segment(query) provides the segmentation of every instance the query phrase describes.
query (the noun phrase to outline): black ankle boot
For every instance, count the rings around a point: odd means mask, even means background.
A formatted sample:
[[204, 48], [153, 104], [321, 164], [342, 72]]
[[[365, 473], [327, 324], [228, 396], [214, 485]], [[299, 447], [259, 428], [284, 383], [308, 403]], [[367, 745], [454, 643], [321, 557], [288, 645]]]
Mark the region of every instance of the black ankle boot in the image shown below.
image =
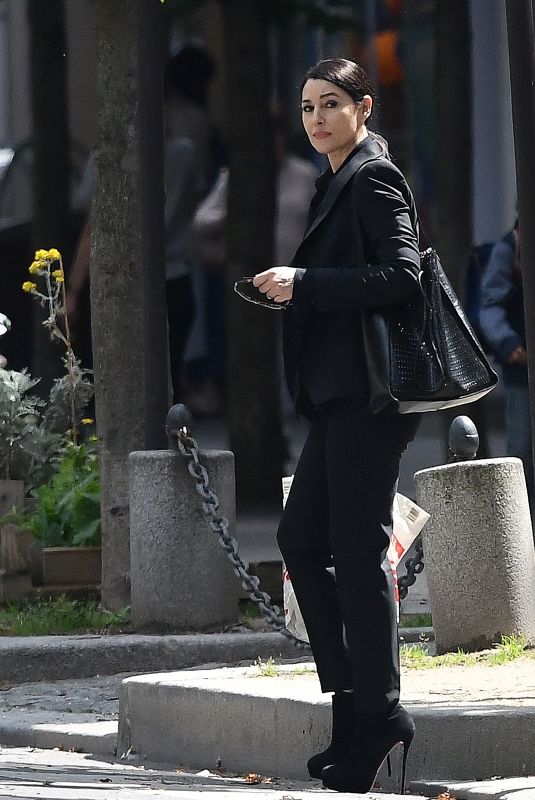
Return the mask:
[[338, 762], [323, 769], [322, 778], [324, 787], [343, 792], [366, 793], [372, 789], [379, 767], [398, 742], [403, 744], [403, 757], [401, 783], [401, 793], [404, 794], [407, 753], [414, 736], [415, 728], [413, 718], [399, 703], [388, 715], [358, 715], [353, 736], [346, 756]]
[[309, 773], [312, 778], [321, 778], [323, 767], [336, 763], [347, 754], [354, 729], [355, 719], [353, 704], [353, 692], [340, 692], [333, 695], [332, 700], [332, 732], [331, 743], [326, 750], [310, 758], [307, 765]]

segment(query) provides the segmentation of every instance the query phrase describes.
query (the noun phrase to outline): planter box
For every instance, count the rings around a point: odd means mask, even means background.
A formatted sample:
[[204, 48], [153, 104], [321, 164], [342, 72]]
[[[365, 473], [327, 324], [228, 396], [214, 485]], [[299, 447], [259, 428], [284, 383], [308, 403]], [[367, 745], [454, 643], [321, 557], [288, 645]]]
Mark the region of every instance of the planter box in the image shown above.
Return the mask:
[[72, 547], [70, 548], [43, 548], [43, 585], [98, 585], [101, 581], [101, 547]]

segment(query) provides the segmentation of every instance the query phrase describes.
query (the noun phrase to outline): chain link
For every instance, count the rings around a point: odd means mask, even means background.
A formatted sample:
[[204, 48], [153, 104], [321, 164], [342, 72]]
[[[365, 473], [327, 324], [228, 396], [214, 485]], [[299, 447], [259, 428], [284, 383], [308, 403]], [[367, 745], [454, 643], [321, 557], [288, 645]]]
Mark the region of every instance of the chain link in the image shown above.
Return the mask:
[[421, 534], [416, 539], [414, 544], [416, 556], [408, 559], [404, 563], [407, 570], [406, 574], [398, 579], [398, 584], [399, 596], [401, 600], [405, 599], [408, 593], [408, 589], [416, 582], [417, 577], [424, 569], [424, 563], [423, 544]]
[[272, 600], [269, 594], [259, 589], [259, 577], [249, 574], [247, 565], [240, 556], [237, 539], [229, 534], [229, 522], [227, 518], [218, 513], [219, 503], [217, 495], [210, 489], [208, 473], [199, 460], [197, 442], [185, 428], [178, 432], [178, 449], [187, 461], [187, 468], [195, 482], [197, 492], [201, 499], [201, 505], [203, 513], [211, 530], [218, 535], [219, 542], [233, 566], [236, 576], [240, 579], [242, 587], [249, 593], [250, 599], [258, 605], [264, 617], [269, 623], [273, 629], [292, 641], [299, 648], [309, 647], [308, 643], [304, 642], [296, 637], [286, 628], [284, 617], [280, 609]]
[[[286, 628], [284, 617], [280, 609], [272, 600], [269, 594], [259, 589], [259, 577], [249, 574], [247, 564], [241, 559], [237, 539], [229, 534], [229, 522], [227, 518], [218, 513], [219, 500], [216, 494], [210, 489], [208, 473], [199, 460], [198, 444], [185, 427], [177, 433], [179, 451], [187, 461], [187, 468], [195, 482], [197, 492], [201, 499], [202, 510], [211, 530], [218, 535], [219, 543], [225, 551], [244, 590], [248, 592], [251, 600], [257, 604], [265, 618], [273, 629], [292, 641], [299, 648], [309, 647], [308, 643], [299, 639]], [[418, 536], [415, 542], [416, 556], [405, 561], [407, 573], [398, 579], [399, 596], [401, 600], [406, 598], [409, 587], [415, 583], [417, 576], [424, 570], [422, 537]]]

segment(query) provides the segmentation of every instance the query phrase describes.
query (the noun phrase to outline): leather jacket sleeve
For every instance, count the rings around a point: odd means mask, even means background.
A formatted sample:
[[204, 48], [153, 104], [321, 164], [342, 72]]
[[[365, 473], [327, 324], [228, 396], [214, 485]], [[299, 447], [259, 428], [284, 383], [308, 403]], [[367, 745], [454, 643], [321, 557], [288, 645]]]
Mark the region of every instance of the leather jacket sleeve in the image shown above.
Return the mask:
[[383, 159], [366, 164], [354, 178], [351, 186], [354, 214], [354, 223], [366, 245], [366, 250], [373, 254], [373, 262], [362, 267], [348, 268], [297, 268], [294, 280], [293, 302], [297, 305], [302, 303], [311, 304], [318, 310], [323, 311], [380, 306], [407, 302], [418, 292], [418, 277], [420, 266], [418, 239], [415, 231], [416, 217], [414, 206], [410, 207], [411, 197], [402, 175], [393, 165]]

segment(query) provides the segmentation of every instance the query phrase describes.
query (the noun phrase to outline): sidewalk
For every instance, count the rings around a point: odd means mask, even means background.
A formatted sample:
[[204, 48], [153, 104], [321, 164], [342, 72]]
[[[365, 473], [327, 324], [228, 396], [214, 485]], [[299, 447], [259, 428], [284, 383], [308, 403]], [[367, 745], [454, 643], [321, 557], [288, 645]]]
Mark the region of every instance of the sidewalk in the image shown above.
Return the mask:
[[[189, 770], [179, 771], [157, 767], [141, 767], [130, 764], [105, 761], [73, 753], [21, 749], [11, 750], [0, 748], [0, 798], [20, 798], [24, 800], [106, 800], [205, 800], [211, 792], [216, 800], [318, 800], [320, 789], [316, 782], [299, 783], [294, 781], [280, 780], [252, 785], [243, 776], [225, 777], [206, 770], [196, 773]], [[374, 793], [365, 796], [370, 800], [396, 800], [399, 796]], [[354, 800], [355, 795], [339, 794], [340, 800]], [[404, 800], [423, 800], [421, 796], [417, 797], [404, 795]]]
[[[148, 675], [130, 678], [122, 686], [119, 729], [119, 753], [132, 750], [153, 760], [166, 761], [177, 756], [195, 767], [220, 760], [226, 768], [240, 771], [252, 763], [258, 772], [302, 779], [306, 776], [306, 761], [309, 753], [322, 749], [328, 743], [330, 726], [330, 698], [320, 693], [316, 676], [309, 671], [313, 666], [309, 663], [279, 668], [275, 675], [263, 675], [257, 667]], [[497, 775], [508, 777], [535, 775], [535, 661], [532, 656], [525, 656], [507, 664], [493, 667], [485, 665], [403, 670], [402, 701], [414, 715], [418, 732], [409, 756], [408, 775], [410, 780], [428, 781], [488, 779]], [[385, 774], [380, 773], [381, 785], [392, 791], [394, 787]]]
[[[132, 757], [136, 750], [142, 763], [168, 763], [170, 769], [214, 770], [219, 757], [229, 774], [254, 772], [283, 780], [269, 786], [270, 794], [281, 785], [292, 789], [292, 798], [305, 798], [303, 787], [318, 789], [319, 783], [302, 782], [307, 756], [326, 741], [330, 722], [329, 699], [319, 693], [311, 661], [280, 667], [275, 677], [263, 677], [258, 667], [236, 668], [208, 665], [204, 668], [129, 678], [122, 688], [120, 749]], [[434, 798], [447, 787], [458, 800], [535, 800], [535, 751], [535, 660], [527, 656], [502, 666], [448, 667], [424, 670], [405, 670], [402, 678], [403, 700], [417, 719], [417, 736], [409, 757], [409, 779], [415, 782], [411, 790]], [[114, 758], [123, 674], [110, 677], [25, 684], [0, 691], [0, 744], [15, 747], [29, 746], [81, 750]], [[11, 794], [6, 796], [64, 798], [78, 794]], [[262, 785], [249, 789], [256, 794], [268, 789]], [[0, 798], [5, 775], [0, 767]], [[385, 775], [379, 775], [383, 786], [390, 789]], [[498, 775], [505, 779], [477, 782]], [[93, 794], [80, 794], [86, 800], [91, 800]]]

